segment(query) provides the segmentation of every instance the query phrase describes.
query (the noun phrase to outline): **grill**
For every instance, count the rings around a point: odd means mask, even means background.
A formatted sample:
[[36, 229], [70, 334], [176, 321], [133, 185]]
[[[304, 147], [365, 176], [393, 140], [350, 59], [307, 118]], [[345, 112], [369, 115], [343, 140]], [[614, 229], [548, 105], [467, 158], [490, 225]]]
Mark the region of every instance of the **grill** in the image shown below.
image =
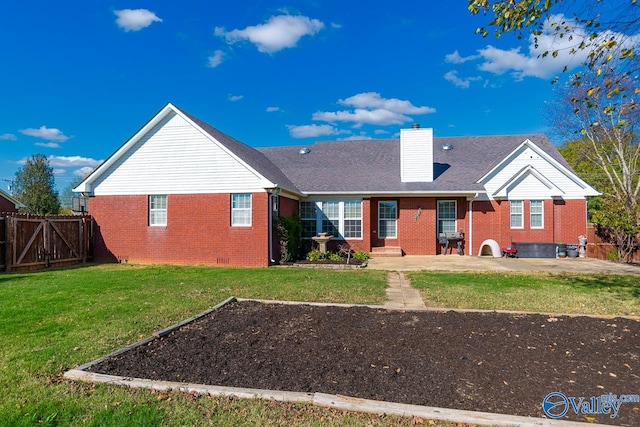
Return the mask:
[[464, 240], [464, 233], [461, 229], [459, 232], [454, 232], [440, 233], [438, 238], [439, 242], [443, 247], [442, 254], [446, 255], [450, 247], [453, 251], [453, 243], [455, 242], [457, 249], [458, 255], [464, 255], [462, 244]]

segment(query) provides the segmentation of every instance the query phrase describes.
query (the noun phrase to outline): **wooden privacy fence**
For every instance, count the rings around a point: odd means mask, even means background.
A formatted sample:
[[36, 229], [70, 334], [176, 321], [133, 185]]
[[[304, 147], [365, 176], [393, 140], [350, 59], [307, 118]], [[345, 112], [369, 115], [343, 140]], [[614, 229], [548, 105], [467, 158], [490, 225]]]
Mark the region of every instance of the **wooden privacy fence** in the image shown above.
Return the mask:
[[[609, 259], [608, 254], [611, 252], [616, 250], [613, 244], [603, 241], [597, 233], [597, 226], [594, 224], [587, 224], [587, 249], [586, 247], [587, 257], [605, 260]], [[631, 255], [630, 262], [640, 263], [640, 251], [637, 251]]]
[[0, 271], [16, 271], [33, 270], [85, 263], [93, 258], [93, 220], [91, 216], [37, 216], [8, 213], [0, 215]]

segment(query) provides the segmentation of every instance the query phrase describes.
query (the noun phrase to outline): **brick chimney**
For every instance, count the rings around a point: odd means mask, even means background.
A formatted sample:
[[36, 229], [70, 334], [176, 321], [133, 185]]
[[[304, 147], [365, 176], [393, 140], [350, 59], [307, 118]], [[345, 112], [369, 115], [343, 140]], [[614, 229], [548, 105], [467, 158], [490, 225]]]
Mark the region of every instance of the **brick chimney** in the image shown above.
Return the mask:
[[433, 182], [433, 128], [420, 128], [420, 124], [413, 124], [411, 129], [401, 129], [400, 135], [401, 165], [401, 182]]

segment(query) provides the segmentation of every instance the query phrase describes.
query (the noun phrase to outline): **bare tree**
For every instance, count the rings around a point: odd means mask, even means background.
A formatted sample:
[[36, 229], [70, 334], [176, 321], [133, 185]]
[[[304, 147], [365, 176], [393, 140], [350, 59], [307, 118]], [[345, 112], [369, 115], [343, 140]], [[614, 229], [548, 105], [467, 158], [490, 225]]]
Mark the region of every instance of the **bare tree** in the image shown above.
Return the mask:
[[639, 243], [637, 236], [640, 231], [640, 147], [637, 127], [640, 123], [640, 111], [636, 102], [638, 95], [635, 81], [628, 74], [613, 67], [607, 67], [598, 71], [589, 71], [580, 76], [582, 85], [575, 85], [570, 83], [558, 90], [558, 98], [549, 104], [547, 118], [553, 129], [566, 141], [560, 149], [564, 156], [585, 180], [603, 192], [603, 196], [592, 204], [591, 219], [599, 225], [602, 235], [608, 237], [616, 247], [621, 260], [628, 260], [631, 254], [638, 249]]
[[[596, 0], [468, 0], [468, 9], [472, 15], [488, 15], [491, 31], [484, 27], [479, 27], [475, 32], [486, 37], [492, 32], [497, 39], [508, 32], [520, 38], [531, 37], [537, 49], [541, 45], [542, 57], [549, 55], [555, 57], [567, 50], [570, 58], [579, 60], [588, 68], [596, 71], [613, 63], [622, 74], [637, 75], [639, 71], [638, 64], [634, 59], [637, 55], [640, 25], [640, 6], [636, 0], [605, 1]], [[577, 75], [573, 82], [579, 86], [581, 75]], [[569, 64], [564, 64], [566, 72]]]

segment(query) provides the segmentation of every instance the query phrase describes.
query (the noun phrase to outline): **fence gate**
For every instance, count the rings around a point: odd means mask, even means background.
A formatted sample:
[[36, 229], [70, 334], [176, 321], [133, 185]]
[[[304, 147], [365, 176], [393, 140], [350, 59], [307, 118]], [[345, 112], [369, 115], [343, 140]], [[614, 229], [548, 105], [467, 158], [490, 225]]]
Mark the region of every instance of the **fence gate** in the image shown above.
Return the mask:
[[[92, 220], [90, 216], [55, 216], [37, 217], [26, 215], [8, 215], [4, 217], [4, 260], [4, 270], [11, 271], [40, 269], [55, 266], [71, 265], [87, 261], [91, 257], [92, 249]], [[3, 234], [0, 232], [0, 241], [2, 241]]]

